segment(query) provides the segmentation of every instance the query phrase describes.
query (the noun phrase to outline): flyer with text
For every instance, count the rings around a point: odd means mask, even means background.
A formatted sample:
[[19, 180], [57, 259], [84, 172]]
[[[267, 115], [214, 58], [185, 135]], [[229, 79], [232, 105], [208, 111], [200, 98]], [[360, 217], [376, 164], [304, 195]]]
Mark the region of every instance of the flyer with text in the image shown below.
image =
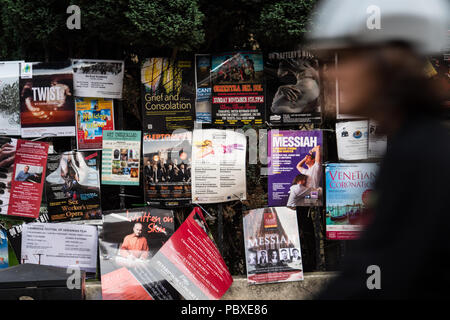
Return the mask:
[[142, 208], [105, 211], [103, 225], [99, 227], [100, 260], [102, 289], [102, 300], [171, 300], [180, 298], [178, 292], [161, 276], [159, 272], [150, 266], [150, 260], [174, 233], [174, 216], [172, 211], [148, 207]]
[[372, 199], [378, 164], [374, 163], [330, 163], [325, 167], [326, 183], [326, 233], [327, 239], [334, 240], [348, 240], [358, 238], [361, 231], [362, 231], [366, 221], [370, 218], [370, 204]]
[[266, 81], [268, 120], [271, 125], [288, 125], [321, 121], [321, 83], [319, 73], [319, 61], [311, 52], [303, 50], [292, 50], [294, 51], [274, 52], [270, 52], [265, 62], [265, 68], [264, 70]]
[[30, 138], [48, 136], [56, 137], [61, 136], [75, 136], [75, 109], [73, 87], [73, 75], [70, 61], [65, 62], [51, 62], [21, 63], [21, 77], [19, 82], [20, 92], [22, 138]]
[[368, 157], [369, 134], [368, 129], [368, 120], [363, 120], [359, 121], [336, 122], [336, 136], [338, 156], [339, 160], [349, 161], [350, 160], [360, 160], [367, 159]]
[[77, 150], [102, 150], [102, 138], [103, 130], [114, 130], [114, 120], [113, 101], [112, 99], [94, 98], [76, 98], [76, 116], [77, 138]]
[[241, 51], [239, 52], [231, 52], [213, 55], [211, 64], [212, 102], [212, 118], [213, 124], [229, 126], [240, 126], [248, 124], [261, 125], [265, 122], [265, 95], [263, 74], [264, 70], [262, 53], [251, 51]]
[[191, 175], [192, 131], [177, 130], [172, 133], [148, 133], [143, 135], [144, 179], [144, 184], [145, 200], [148, 205], [152, 206], [169, 208], [189, 205], [191, 202]]
[[246, 151], [247, 141], [245, 135], [231, 130], [208, 129], [204, 130], [194, 130], [192, 144], [192, 203], [215, 203], [246, 199]]
[[38, 217], [41, 204], [46, 167], [48, 150], [48, 143], [23, 140], [9, 139], [2, 139], [2, 151], [9, 156], [0, 162], [0, 200], [1, 201], [0, 214], [12, 216], [16, 216], [34, 218]]
[[247, 272], [247, 277], [249, 284], [258, 284], [278, 282], [298, 281], [303, 279], [303, 272], [300, 241], [296, 210], [285, 207], [271, 207], [251, 210], [245, 213], [243, 218], [244, 238]]
[[51, 223], [36, 223], [23, 224], [22, 236], [21, 257], [21, 263], [26, 263], [46, 265], [66, 268], [69, 267], [77, 267], [87, 272], [96, 272], [97, 262], [97, 249], [98, 245], [97, 226], [62, 223], [55, 224]]
[[185, 300], [212, 300], [220, 299], [232, 284], [233, 280], [229, 271], [221, 255], [214, 242], [210, 237], [208, 227], [200, 208], [196, 207], [173, 235], [156, 254], [150, 261], [151, 266], [158, 271], [181, 295]]
[[18, 136], [21, 134], [20, 117], [19, 81], [20, 69], [20, 65], [21, 61], [7, 61], [5, 62], [0, 62], [0, 135], [5, 135]]
[[124, 61], [116, 60], [102, 60], [80, 59], [72, 59], [73, 77], [75, 96], [80, 97], [110, 98], [121, 99], [122, 97], [124, 70]]
[[268, 136], [268, 202], [269, 206], [286, 206], [290, 207], [305, 206], [321, 206], [323, 201], [322, 165], [323, 149], [323, 138], [322, 131], [318, 130], [270, 130]]
[[45, 187], [47, 199], [48, 213], [51, 222], [97, 219], [101, 219], [100, 186], [100, 177], [99, 173], [100, 161], [100, 156], [98, 151], [87, 151], [79, 152], [72, 151], [61, 154], [52, 154], [48, 155], [47, 168], [47, 175], [45, 181]]
[[104, 130], [103, 135], [102, 168], [101, 179], [101, 184], [118, 185], [139, 185], [139, 176], [141, 144], [141, 131], [136, 131], [114, 130], [108, 131]]
[[195, 69], [194, 62], [190, 59], [174, 59], [155, 57], [144, 60], [141, 69], [142, 102], [143, 118], [143, 127], [144, 131], [166, 132], [182, 128], [187, 129], [192, 128], [195, 118]]

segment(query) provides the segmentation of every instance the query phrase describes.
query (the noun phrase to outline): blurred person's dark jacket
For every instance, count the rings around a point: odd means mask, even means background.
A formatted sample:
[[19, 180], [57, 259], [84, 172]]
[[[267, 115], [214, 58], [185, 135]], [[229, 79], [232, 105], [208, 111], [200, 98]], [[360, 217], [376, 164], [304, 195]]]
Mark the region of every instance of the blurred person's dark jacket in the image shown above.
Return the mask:
[[[340, 275], [316, 298], [323, 299], [391, 299], [450, 298], [449, 286], [450, 280], [450, 140], [449, 131], [441, 117], [419, 115], [407, 121], [389, 140], [387, 152], [381, 163], [376, 185], [376, 201], [373, 219], [354, 246], [345, 258]], [[378, 265], [381, 272], [381, 289], [368, 289], [366, 283], [371, 274], [365, 273], [369, 265]]]

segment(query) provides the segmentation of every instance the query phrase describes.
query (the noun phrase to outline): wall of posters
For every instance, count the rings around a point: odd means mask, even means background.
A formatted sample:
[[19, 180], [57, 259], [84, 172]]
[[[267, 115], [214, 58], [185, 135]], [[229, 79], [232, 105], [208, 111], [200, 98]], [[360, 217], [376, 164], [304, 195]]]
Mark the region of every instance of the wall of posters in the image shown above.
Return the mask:
[[99, 227], [100, 258], [102, 289], [103, 300], [157, 300], [176, 299], [180, 296], [173, 287], [155, 270], [151, 267], [149, 261], [170, 237], [174, 231], [174, 217], [172, 211], [147, 207], [136, 209], [105, 211], [103, 226]]
[[51, 222], [60, 221], [95, 219], [101, 219], [100, 188], [100, 176], [99, 178], [100, 157], [99, 153], [95, 151], [74, 152], [70, 151], [62, 154], [52, 154], [48, 156], [47, 167], [47, 175], [45, 181], [45, 187], [47, 199], [48, 212]]
[[185, 300], [199, 300], [220, 299], [232, 284], [233, 280], [223, 259], [213, 241], [210, 237], [209, 229], [200, 208], [196, 207], [173, 235], [156, 254], [149, 263], [154, 269], [158, 270], [161, 274], [181, 295]]
[[321, 206], [323, 197], [322, 178], [323, 135], [320, 130], [305, 131], [295, 130], [270, 130], [268, 136], [268, 202], [269, 206], [286, 206], [290, 207], [303, 206]]
[[276, 282], [283, 282], [303, 280], [303, 272], [299, 232], [297, 221], [297, 214], [295, 210], [285, 207], [272, 207], [250, 210], [244, 214], [243, 222], [244, 232], [244, 240], [247, 271], [247, 277], [249, 284], [256, 284]]
[[135, 131], [116, 130], [112, 131], [103, 131], [102, 171], [102, 177], [101, 181], [103, 184], [118, 185], [139, 185], [140, 152], [141, 148], [141, 131]]
[[[22, 64], [22, 69], [31, 68], [31, 72], [27, 73], [28, 70], [22, 70], [19, 83], [21, 111], [21, 125], [22, 129], [21, 134], [23, 138], [29, 138], [47, 136], [75, 136], [75, 109], [73, 93], [73, 75], [70, 61], [65, 62], [58, 62], [46, 63], [42, 62]], [[31, 73], [31, 79], [27, 76]]]
[[356, 121], [340, 122], [336, 123], [336, 135], [338, 156], [339, 160], [360, 160], [368, 158], [368, 145], [369, 141], [368, 122], [366, 119], [361, 121]]
[[143, 127], [144, 131], [166, 132], [181, 128], [192, 128], [195, 117], [195, 69], [194, 62], [189, 59], [182, 60], [182, 59], [173, 60], [168, 58], [150, 58], [143, 61], [141, 69], [141, 77], [143, 109]]
[[192, 151], [192, 203], [214, 203], [246, 199], [246, 138], [244, 134], [229, 130], [207, 129], [205, 130], [194, 130], [193, 134]]
[[102, 150], [102, 136], [103, 130], [114, 130], [114, 118], [113, 101], [112, 99], [94, 98], [76, 98], [76, 117], [77, 139], [77, 150]]
[[379, 133], [377, 129], [378, 128], [378, 124], [374, 121], [373, 120], [369, 120], [369, 129], [368, 152], [368, 157], [371, 158], [378, 159], [383, 157], [386, 151], [387, 147], [387, 136]]
[[265, 119], [264, 81], [263, 77], [264, 69], [262, 52], [242, 51], [240, 52], [230, 52], [212, 56], [212, 68], [211, 72], [212, 92], [212, 118], [213, 124], [220, 125], [239, 126], [247, 124], [251, 124], [260, 125], [264, 123]]
[[175, 207], [191, 204], [191, 172], [192, 132], [181, 130], [170, 134], [156, 134], [152, 133], [144, 134], [143, 138], [144, 176], [144, 184], [145, 200], [148, 205], [160, 207]]
[[265, 60], [265, 74], [267, 81], [267, 107], [269, 114], [269, 122], [273, 125], [289, 125], [310, 122], [321, 122], [321, 85], [319, 73], [319, 60], [309, 52], [302, 50], [295, 50], [284, 52], [272, 52], [268, 54], [268, 59]]
[[112, 98], [121, 99], [122, 95], [124, 71], [124, 62], [116, 60], [101, 60], [79, 59], [73, 59], [72, 61], [74, 86], [75, 96], [80, 97]]
[[9, 257], [8, 248], [8, 240], [7, 235], [5, 230], [0, 227], [0, 269], [8, 268], [9, 264], [8, 260], [9, 262], [8, 255]]
[[378, 164], [374, 163], [335, 163], [331, 164], [327, 164], [325, 171], [326, 179], [326, 230], [327, 238], [333, 240], [345, 240], [354, 239], [358, 237], [363, 228], [365, 219], [367, 219], [369, 211], [369, 202], [374, 186]]
[[96, 272], [98, 239], [96, 226], [70, 224], [64, 223], [55, 224], [47, 223], [31, 223], [23, 225], [22, 235], [21, 258], [21, 263], [27, 263], [45, 265], [60, 267], [77, 267], [87, 272]]
[[22, 140], [8, 139], [1, 139], [1, 150], [2, 156], [0, 162], [0, 200], [1, 204], [0, 209], [0, 214], [14, 216], [38, 218], [42, 196], [44, 180], [46, 170], [47, 154], [49, 145], [46, 143]]
[[19, 87], [20, 61], [8, 61], [6, 62], [0, 62], [0, 135], [20, 135], [20, 108]]
[[211, 100], [212, 92], [210, 75], [211, 69], [211, 54], [195, 54], [195, 63], [196, 71], [195, 75], [196, 89], [196, 100], [195, 104], [196, 112], [196, 121], [200, 123], [211, 123], [211, 107], [212, 109]]

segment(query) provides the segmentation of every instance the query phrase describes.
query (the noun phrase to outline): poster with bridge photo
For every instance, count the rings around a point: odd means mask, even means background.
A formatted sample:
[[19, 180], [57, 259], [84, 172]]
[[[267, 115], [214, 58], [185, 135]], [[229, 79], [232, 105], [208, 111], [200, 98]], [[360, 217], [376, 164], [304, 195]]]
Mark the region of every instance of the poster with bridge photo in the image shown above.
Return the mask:
[[322, 166], [323, 160], [323, 135], [321, 130], [270, 130], [268, 136], [268, 202], [269, 206], [286, 206], [290, 207], [305, 206], [321, 206], [323, 202], [323, 170]]
[[300, 241], [296, 210], [285, 207], [270, 207], [268, 208], [254, 209], [244, 213], [243, 223], [244, 231], [244, 239], [248, 284], [258, 284], [295, 281], [303, 280], [303, 271]]
[[20, 61], [7, 61], [5, 62], [0, 62], [0, 135], [19, 136], [21, 127], [20, 124], [20, 110], [19, 87]]
[[270, 52], [265, 60], [264, 72], [266, 80], [266, 105], [268, 112], [268, 122], [272, 125], [293, 125], [302, 123], [321, 122], [321, 116], [322, 105], [321, 96], [321, 82], [319, 72], [319, 61], [311, 52], [300, 49], [299, 50], [276, 52]]
[[22, 138], [38, 138], [46, 136], [52, 137], [67, 136], [75, 136], [75, 110], [73, 86], [73, 78], [72, 67], [70, 61], [63, 62], [49, 62], [21, 63], [21, 76], [19, 82], [21, 113], [21, 134]]
[[71, 151], [60, 154], [52, 154], [48, 155], [47, 168], [47, 175], [45, 179], [45, 188], [47, 200], [48, 212], [51, 222], [98, 219], [102, 219], [100, 199], [100, 176], [99, 172], [100, 164], [100, 155], [98, 151], [86, 151], [80, 152]]
[[364, 226], [370, 217], [371, 213], [371, 209], [370, 205], [373, 200], [373, 193], [376, 176], [379, 165], [376, 163], [331, 163], [326, 165], [325, 171], [326, 179], [326, 233], [327, 239], [334, 240], [349, 240], [358, 238]]
[[103, 225], [99, 227], [100, 267], [101, 271], [102, 295], [104, 300], [170, 300], [179, 298], [177, 291], [155, 269], [150, 266], [150, 260], [174, 233], [174, 216], [172, 211], [147, 207], [142, 208], [105, 211]]
[[121, 99], [122, 97], [124, 70], [124, 61], [118, 60], [102, 60], [80, 59], [72, 59], [73, 77], [75, 96], [79, 97], [108, 98]]
[[172, 133], [148, 133], [143, 135], [143, 163], [145, 200], [148, 205], [152, 206], [169, 208], [189, 205], [191, 202], [191, 174], [192, 132], [183, 130], [179, 130]]

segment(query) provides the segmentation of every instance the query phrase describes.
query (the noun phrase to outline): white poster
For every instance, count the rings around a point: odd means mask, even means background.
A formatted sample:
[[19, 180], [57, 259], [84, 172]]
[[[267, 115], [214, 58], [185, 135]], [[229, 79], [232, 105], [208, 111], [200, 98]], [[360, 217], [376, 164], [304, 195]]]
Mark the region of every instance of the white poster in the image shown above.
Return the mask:
[[97, 260], [97, 255], [98, 235], [96, 226], [61, 223], [54, 224], [46, 223], [30, 223], [23, 225], [22, 233], [21, 258], [21, 263], [26, 263], [46, 265], [60, 267], [77, 267], [87, 272], [96, 272]]
[[119, 60], [102, 60], [72, 59], [73, 72], [74, 92], [77, 97], [113, 98], [120, 99], [122, 98], [123, 81], [124, 73], [124, 62]]
[[387, 137], [384, 135], [379, 134], [377, 131], [378, 124], [374, 121], [373, 120], [369, 120], [369, 129], [368, 152], [368, 157], [371, 158], [382, 158], [384, 155], [386, 151], [387, 145]]
[[214, 203], [238, 200], [246, 200], [246, 138], [244, 134], [238, 133], [231, 130], [205, 129], [207, 130], [194, 130], [192, 142], [192, 203]]
[[368, 121], [364, 120], [362, 121], [358, 121], [340, 122], [336, 123], [336, 132], [337, 146], [338, 156], [339, 160], [356, 160], [367, 159], [368, 155]]
[[0, 62], [0, 135], [20, 135], [20, 107], [19, 84], [20, 61], [9, 61], [7, 62]]

